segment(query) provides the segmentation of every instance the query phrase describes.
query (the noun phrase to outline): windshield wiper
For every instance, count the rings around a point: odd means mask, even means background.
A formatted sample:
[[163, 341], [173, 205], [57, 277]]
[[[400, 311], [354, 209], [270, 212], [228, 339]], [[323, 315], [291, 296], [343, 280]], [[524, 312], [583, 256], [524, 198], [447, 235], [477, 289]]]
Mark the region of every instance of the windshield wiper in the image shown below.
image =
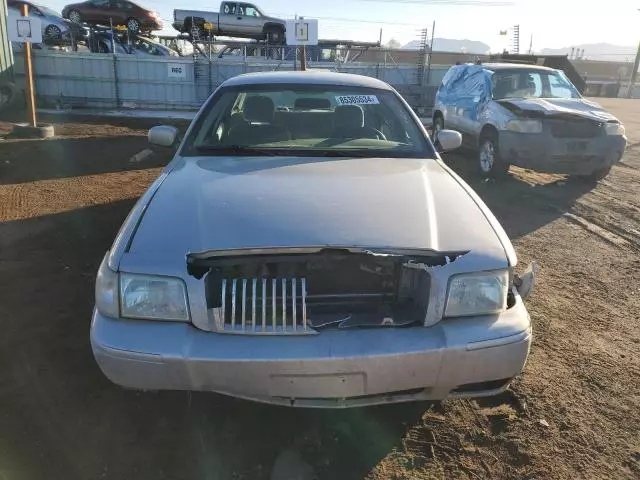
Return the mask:
[[278, 150], [272, 149], [264, 149], [239, 145], [221, 146], [204, 145], [194, 146], [195, 150], [202, 153], [214, 153], [222, 155], [261, 155], [276, 156], [280, 154]]

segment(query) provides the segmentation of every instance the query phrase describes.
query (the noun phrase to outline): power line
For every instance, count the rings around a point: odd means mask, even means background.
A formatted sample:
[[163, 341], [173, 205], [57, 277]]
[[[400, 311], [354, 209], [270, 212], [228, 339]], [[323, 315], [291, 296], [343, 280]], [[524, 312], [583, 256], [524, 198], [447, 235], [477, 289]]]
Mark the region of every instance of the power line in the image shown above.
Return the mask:
[[374, 3], [411, 4], [425, 6], [435, 5], [454, 6], [476, 6], [483, 7], [510, 6], [514, 5], [515, 1], [473, 0], [353, 0], [358, 1]]

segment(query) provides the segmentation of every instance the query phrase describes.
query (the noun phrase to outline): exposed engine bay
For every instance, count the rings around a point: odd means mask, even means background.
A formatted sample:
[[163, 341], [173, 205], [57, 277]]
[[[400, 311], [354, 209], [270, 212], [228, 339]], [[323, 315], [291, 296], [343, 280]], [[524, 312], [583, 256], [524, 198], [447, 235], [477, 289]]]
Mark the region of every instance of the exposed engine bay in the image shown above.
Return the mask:
[[256, 254], [243, 256], [220, 256], [205, 258], [188, 257], [187, 261], [190, 274], [205, 281], [207, 309], [212, 312], [216, 330], [232, 333], [314, 333], [323, 328], [385, 327], [398, 327], [424, 324], [429, 298], [430, 276], [424, 266], [443, 265], [453, 260], [456, 256], [441, 256], [383, 254], [366, 251], [355, 252], [345, 249], [324, 249], [315, 253]]

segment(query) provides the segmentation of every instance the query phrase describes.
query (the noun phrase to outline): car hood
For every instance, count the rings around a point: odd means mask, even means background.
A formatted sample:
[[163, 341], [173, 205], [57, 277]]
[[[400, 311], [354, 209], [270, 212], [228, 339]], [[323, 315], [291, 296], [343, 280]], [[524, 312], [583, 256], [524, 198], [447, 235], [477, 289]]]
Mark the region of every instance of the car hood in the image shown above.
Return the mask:
[[560, 115], [572, 115], [599, 121], [617, 121], [615, 117], [603, 109], [599, 104], [583, 99], [537, 98], [528, 98], [524, 99], [506, 99], [497, 101], [502, 105], [517, 114], [535, 114], [547, 116]]
[[346, 246], [393, 249], [415, 249], [445, 252], [476, 252], [490, 259], [495, 269], [508, 266], [505, 249], [484, 208], [449, 171], [436, 160], [363, 158], [344, 159], [267, 157], [246, 158], [192, 157], [175, 159], [169, 167], [170, 171], [147, 207], [128, 250], [129, 254], [147, 258], [151, 262], [166, 262], [170, 256], [184, 261], [186, 254], [217, 250], [243, 248]]

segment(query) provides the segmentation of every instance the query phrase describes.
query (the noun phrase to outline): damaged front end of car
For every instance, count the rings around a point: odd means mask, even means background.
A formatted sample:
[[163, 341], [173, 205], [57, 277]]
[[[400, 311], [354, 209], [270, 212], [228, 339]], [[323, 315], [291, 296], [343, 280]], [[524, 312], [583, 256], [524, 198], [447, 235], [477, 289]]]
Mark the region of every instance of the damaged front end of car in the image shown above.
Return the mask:
[[[452, 267], [470, 252], [447, 252], [411, 251], [358, 248], [312, 248], [307, 247], [228, 250], [187, 254], [187, 271], [192, 277], [203, 280], [210, 329], [220, 333], [240, 334], [303, 335], [316, 334], [324, 329], [379, 328], [423, 326], [434, 323], [444, 315], [443, 297], [447, 294], [449, 278], [460, 269]], [[504, 282], [506, 308], [511, 303], [508, 283], [516, 281], [523, 285], [532, 285], [535, 272], [522, 278], [514, 277], [505, 271]]]

